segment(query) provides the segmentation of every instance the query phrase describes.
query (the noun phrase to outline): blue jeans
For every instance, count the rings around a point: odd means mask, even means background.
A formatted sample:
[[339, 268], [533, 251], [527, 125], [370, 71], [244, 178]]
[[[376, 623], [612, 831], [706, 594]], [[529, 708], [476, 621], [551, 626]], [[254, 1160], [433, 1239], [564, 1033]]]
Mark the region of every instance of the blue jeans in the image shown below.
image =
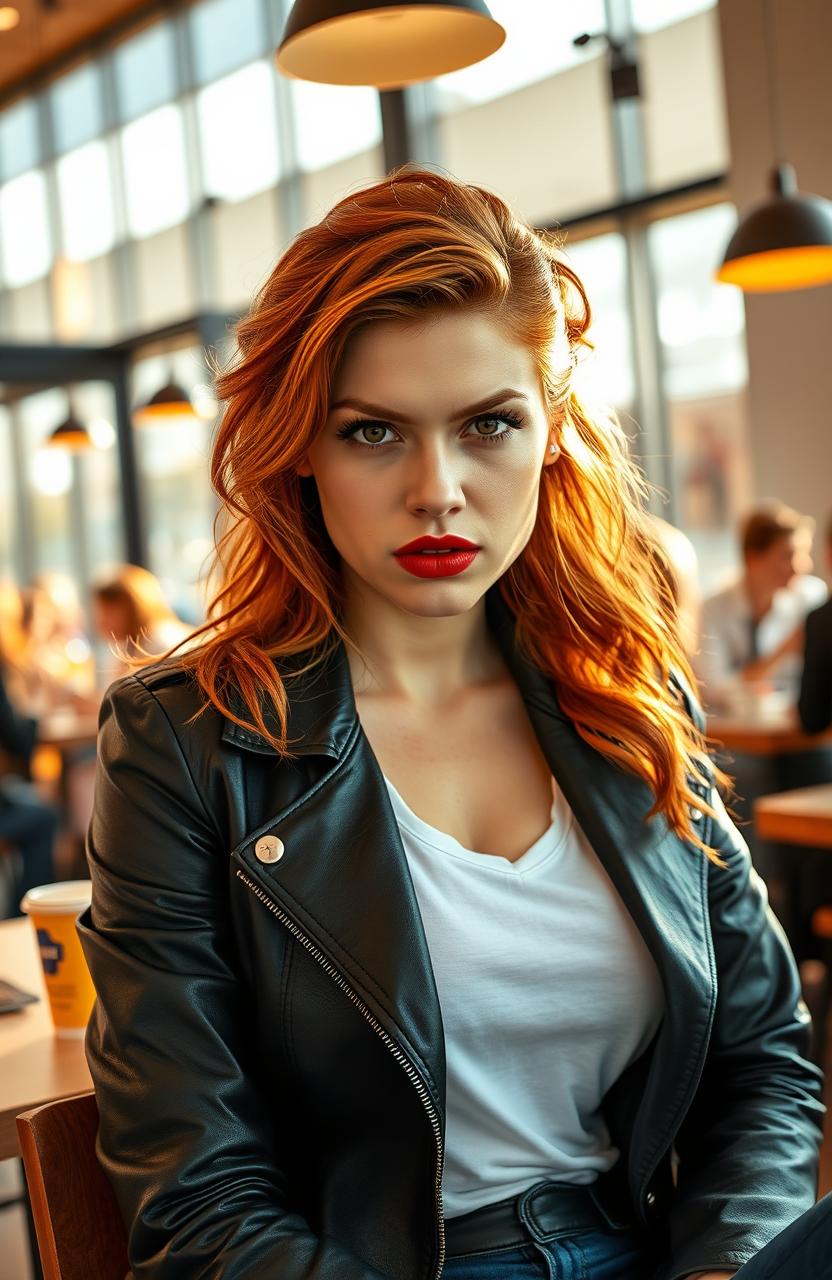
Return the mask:
[[[551, 1240], [537, 1238], [520, 1247], [447, 1258], [441, 1280], [651, 1280], [655, 1276], [672, 1276], [666, 1259], [650, 1246], [649, 1240], [625, 1230], [588, 1230]], [[736, 1280], [832, 1280], [832, 1197], [830, 1193], [799, 1217], [736, 1271]]]
[[642, 1242], [629, 1232], [600, 1230], [581, 1232], [547, 1242], [532, 1242], [519, 1248], [447, 1258], [441, 1280], [648, 1280], [656, 1264]]

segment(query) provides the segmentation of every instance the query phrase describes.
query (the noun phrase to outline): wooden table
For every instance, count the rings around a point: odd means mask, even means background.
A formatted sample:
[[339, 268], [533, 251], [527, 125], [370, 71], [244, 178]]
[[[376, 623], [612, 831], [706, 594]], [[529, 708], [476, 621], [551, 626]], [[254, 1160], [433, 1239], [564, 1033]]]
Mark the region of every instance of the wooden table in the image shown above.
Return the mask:
[[808, 787], [765, 796], [754, 802], [754, 815], [756, 830], [762, 838], [794, 844], [805, 845], [832, 850], [832, 783], [820, 786]]
[[42, 997], [39, 1002], [12, 1013], [0, 1014], [0, 1160], [20, 1156], [14, 1122], [16, 1115], [31, 1107], [63, 1097], [92, 1090], [92, 1082], [86, 1062], [83, 1039], [59, 1039], [53, 1033], [42, 969], [31, 922], [28, 918], [0, 921], [0, 977]]
[[816, 735], [807, 735], [800, 729], [795, 710], [784, 709], [737, 715], [708, 715], [706, 734], [728, 750], [756, 756], [772, 756], [816, 749], [832, 745], [832, 730]]

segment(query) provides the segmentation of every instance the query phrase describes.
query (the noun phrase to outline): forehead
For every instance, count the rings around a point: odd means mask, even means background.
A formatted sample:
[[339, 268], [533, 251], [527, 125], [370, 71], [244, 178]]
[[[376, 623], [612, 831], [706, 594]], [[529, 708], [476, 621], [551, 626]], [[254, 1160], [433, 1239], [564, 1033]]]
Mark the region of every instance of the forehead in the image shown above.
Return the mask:
[[537, 361], [531, 348], [516, 340], [496, 318], [473, 310], [433, 315], [418, 321], [375, 321], [358, 330], [348, 341], [335, 379], [333, 399], [370, 392], [380, 402], [386, 391], [393, 398], [388, 403], [403, 408], [402, 398], [423, 399], [426, 392], [449, 391], [454, 404], [464, 403], [499, 386], [515, 386], [532, 392], [538, 385]]

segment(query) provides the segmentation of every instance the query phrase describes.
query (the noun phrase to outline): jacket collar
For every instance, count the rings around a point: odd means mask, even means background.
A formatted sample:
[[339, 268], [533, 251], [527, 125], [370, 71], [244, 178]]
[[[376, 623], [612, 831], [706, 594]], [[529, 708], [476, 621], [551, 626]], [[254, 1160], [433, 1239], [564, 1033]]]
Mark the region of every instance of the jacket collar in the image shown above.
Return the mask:
[[[282, 656], [273, 661], [285, 684], [288, 701], [287, 735], [290, 752], [299, 755], [326, 755], [341, 760], [354, 727], [356, 710], [345, 647], [340, 642], [338, 648], [310, 673], [300, 674], [314, 655], [316, 650], [310, 649], [298, 655]], [[263, 754], [278, 754], [268, 740], [254, 729], [246, 729], [226, 717], [221, 734], [223, 741]], [[271, 733], [279, 737], [280, 727], [277, 712], [270, 700], [260, 699], [265, 724]], [[229, 707], [239, 718], [250, 719], [250, 713], [237, 687], [232, 685], [229, 694]]]

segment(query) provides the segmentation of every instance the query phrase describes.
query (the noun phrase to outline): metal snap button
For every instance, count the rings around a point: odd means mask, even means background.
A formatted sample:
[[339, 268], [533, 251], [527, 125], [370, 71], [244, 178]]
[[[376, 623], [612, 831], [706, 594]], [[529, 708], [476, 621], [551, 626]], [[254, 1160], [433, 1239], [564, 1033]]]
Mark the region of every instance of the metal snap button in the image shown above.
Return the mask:
[[704, 816], [702, 811], [692, 806], [690, 808], [690, 815], [693, 821], [696, 822], [700, 821]]
[[656, 1202], [656, 1195], [651, 1191], [646, 1194], [646, 1202], [647, 1206], [652, 1208]]
[[284, 851], [284, 844], [279, 838], [272, 835], [266, 835], [257, 840], [255, 847], [255, 854], [258, 860], [268, 864], [276, 862], [282, 858]]

